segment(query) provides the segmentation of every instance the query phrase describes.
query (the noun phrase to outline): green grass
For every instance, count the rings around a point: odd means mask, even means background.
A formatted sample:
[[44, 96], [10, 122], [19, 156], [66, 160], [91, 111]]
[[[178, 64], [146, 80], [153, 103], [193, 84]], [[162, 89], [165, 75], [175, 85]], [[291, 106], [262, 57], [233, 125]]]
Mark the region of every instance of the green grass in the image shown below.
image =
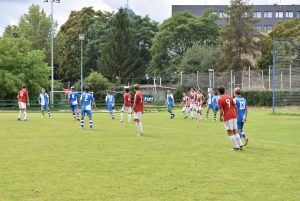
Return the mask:
[[283, 116], [271, 115], [270, 111], [253, 109], [245, 126], [250, 138], [249, 145], [244, 152], [238, 152], [230, 151], [231, 145], [221, 122], [205, 121], [201, 124], [192, 119], [183, 120], [181, 112], [176, 110], [176, 120], [170, 120], [167, 112], [153, 113], [144, 113], [143, 118], [144, 137], [137, 137], [136, 125], [132, 123], [119, 124], [118, 120], [112, 121], [107, 114], [94, 113], [95, 130], [79, 129], [79, 123], [72, 120], [71, 114], [61, 113], [55, 113], [52, 119], [41, 119], [39, 113], [29, 113], [30, 122], [16, 122], [17, 113], [0, 113], [1, 130], [0, 135], [0, 200], [42, 200], [48, 201], [81, 200], [92, 201], [96, 200], [145, 201], [160, 200], [164, 201], [173, 200], [223, 200], [227, 201], [242, 200], [275, 200], [282, 201], [300, 199], [300, 116]]

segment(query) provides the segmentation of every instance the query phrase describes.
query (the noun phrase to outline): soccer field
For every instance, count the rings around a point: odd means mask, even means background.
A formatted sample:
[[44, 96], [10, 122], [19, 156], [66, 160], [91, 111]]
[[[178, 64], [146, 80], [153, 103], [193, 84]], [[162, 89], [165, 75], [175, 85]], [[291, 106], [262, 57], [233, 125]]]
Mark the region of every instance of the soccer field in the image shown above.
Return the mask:
[[49, 201], [80, 200], [108, 200], [133, 201], [138, 200], [153, 201], [160, 200], [164, 201], [173, 200], [223, 200], [227, 201], [240, 200], [276, 200], [300, 200], [300, 116], [291, 116], [271, 115], [269, 110], [250, 109], [248, 121], [245, 125], [245, 130], [249, 135], [249, 143], [244, 151], [235, 152], [230, 150], [231, 144], [226, 134], [222, 123], [210, 120], [199, 123], [195, 120], [183, 119], [181, 112], [177, 109], [175, 120], [170, 120], [167, 112], [151, 113], [145, 113], [142, 118], [143, 124], [144, 136], [138, 138], [135, 123], [121, 123], [117, 120], [112, 121], [106, 113], [94, 113], [94, 129], [80, 129], [79, 122], [73, 121], [71, 113], [54, 113], [52, 119], [46, 118], [42, 119], [40, 113], [28, 113], [29, 122], [16, 122], [17, 113], [0, 113], [1, 130], [0, 139], [0, 200], [45, 200]]

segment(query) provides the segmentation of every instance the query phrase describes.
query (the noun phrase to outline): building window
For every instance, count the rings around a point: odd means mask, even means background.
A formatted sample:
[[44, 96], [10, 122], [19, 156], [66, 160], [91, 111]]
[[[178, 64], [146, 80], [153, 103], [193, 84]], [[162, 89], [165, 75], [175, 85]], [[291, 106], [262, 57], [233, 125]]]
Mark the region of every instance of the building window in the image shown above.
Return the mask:
[[260, 25], [255, 25], [255, 29], [257, 32], [261, 32], [262, 30], [262, 26]]
[[292, 11], [288, 11], [286, 12], [285, 13], [285, 17], [288, 18], [294, 18], [294, 13]]
[[219, 16], [220, 18], [224, 18], [224, 12], [223, 11], [219, 11]]
[[273, 18], [273, 13], [269, 11], [265, 11], [264, 14], [264, 18]]
[[253, 14], [254, 18], [262, 18], [262, 12], [258, 11], [254, 11]]
[[298, 11], [297, 14], [296, 18], [297, 16], [297, 19], [300, 19], [300, 11]]
[[273, 26], [271, 25], [264, 25], [264, 31], [268, 31], [266, 32], [272, 31]]
[[284, 12], [279, 11], [275, 12], [275, 18], [283, 18], [283, 13]]

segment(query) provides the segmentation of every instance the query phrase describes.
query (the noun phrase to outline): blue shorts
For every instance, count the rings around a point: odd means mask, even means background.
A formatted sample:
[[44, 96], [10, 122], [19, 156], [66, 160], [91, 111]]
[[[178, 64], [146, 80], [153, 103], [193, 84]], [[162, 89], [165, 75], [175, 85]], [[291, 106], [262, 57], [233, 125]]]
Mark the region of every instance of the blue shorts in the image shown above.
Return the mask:
[[216, 111], [217, 113], [218, 109], [218, 106], [214, 106], [212, 107], [213, 111]]
[[49, 110], [49, 105], [41, 105], [41, 110]]
[[244, 122], [237, 122], [237, 126], [239, 131], [242, 132], [243, 132], [243, 128]]
[[74, 105], [71, 104], [70, 106], [71, 110], [78, 110], [79, 106], [78, 108], [78, 104]]
[[170, 105], [167, 105], [168, 110], [172, 110], [173, 108], [173, 104], [168, 104]]
[[214, 109], [213, 105], [212, 104], [208, 104], [207, 107], [207, 109]]
[[110, 105], [108, 105], [108, 111], [111, 112], [114, 110], [114, 106]]
[[83, 116], [84, 117], [86, 113], [86, 116], [90, 116], [88, 117], [92, 116], [92, 110], [82, 110], [81, 112], [81, 116]]

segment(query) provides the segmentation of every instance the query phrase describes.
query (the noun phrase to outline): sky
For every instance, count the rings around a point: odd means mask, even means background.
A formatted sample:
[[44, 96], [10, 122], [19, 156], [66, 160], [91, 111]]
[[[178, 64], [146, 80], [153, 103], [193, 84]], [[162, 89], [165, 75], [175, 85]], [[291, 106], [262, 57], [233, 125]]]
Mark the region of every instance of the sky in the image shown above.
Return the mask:
[[[171, 5], [204, 5], [208, 4], [219, 5], [228, 4], [230, 0], [129, 0], [129, 7], [137, 14], [142, 16], [149, 15], [151, 19], [160, 22], [160, 23], [171, 16]], [[63, 24], [67, 19], [69, 15], [72, 10], [79, 10], [83, 7], [87, 7], [92, 6], [96, 10], [114, 11], [121, 7], [125, 6], [127, 4], [127, 0], [60, 0], [61, 3], [54, 3], [54, 18], [58, 23], [59, 26]], [[45, 3], [44, 0], [0, 0], [0, 36], [2, 35], [4, 30], [7, 25], [16, 25], [18, 22], [21, 15], [27, 13], [28, 9], [31, 4], [38, 4], [45, 10], [47, 14], [50, 14], [50, 3]], [[250, 0], [250, 3], [257, 4], [275, 4], [273, 3], [282, 4], [299, 4], [300, 0]]]

